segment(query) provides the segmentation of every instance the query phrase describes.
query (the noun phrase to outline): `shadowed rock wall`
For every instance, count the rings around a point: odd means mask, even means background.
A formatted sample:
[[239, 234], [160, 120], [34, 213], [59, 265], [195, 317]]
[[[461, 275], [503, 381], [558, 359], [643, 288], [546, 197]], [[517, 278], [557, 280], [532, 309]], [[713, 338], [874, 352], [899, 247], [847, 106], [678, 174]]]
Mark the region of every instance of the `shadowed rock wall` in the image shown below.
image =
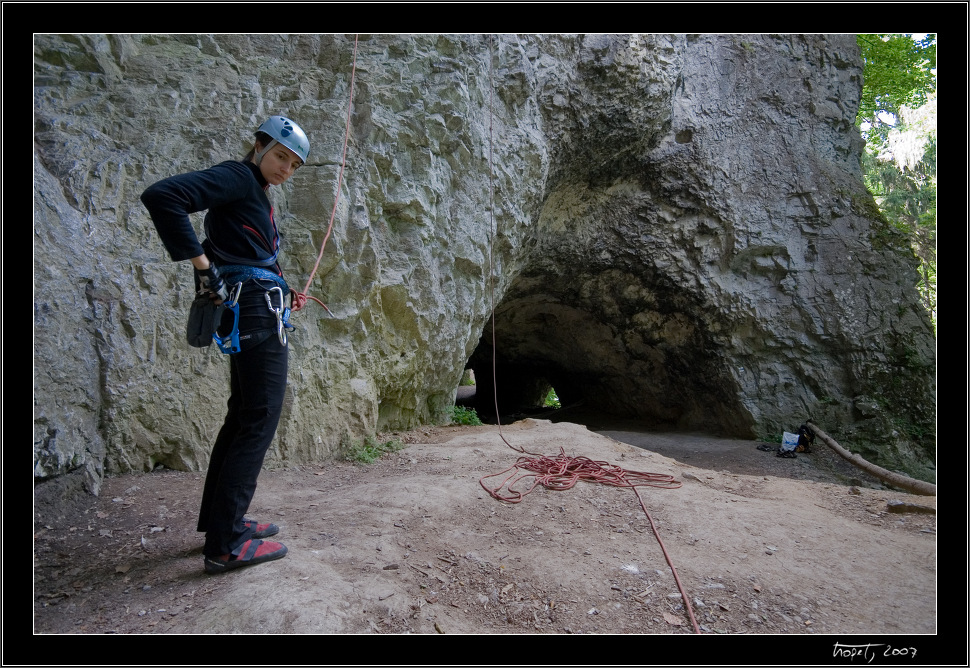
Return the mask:
[[[852, 36], [364, 36], [360, 37], [350, 141], [334, 231], [310, 293], [326, 301], [335, 319], [312, 302], [292, 320], [290, 388], [268, 465], [321, 461], [366, 434], [444, 420], [463, 369], [472, 357], [480, 384], [489, 377], [478, 360], [490, 358], [492, 298], [495, 302], [499, 379], [516, 405], [526, 405], [546, 386], [608, 412], [750, 436], [791, 429], [810, 414], [831, 433], [878, 444], [878, 460], [911, 464], [932, 454], [935, 392], [934, 339], [916, 298], [911, 254], [879, 218], [858, 172], [859, 138], [853, 125], [861, 68]], [[35, 40], [35, 479], [75, 472], [95, 492], [104, 473], [148, 470], [159, 464], [181, 469], [202, 469], [224, 412], [229, 365], [218, 349], [190, 349], [182, 332], [193, 289], [190, 266], [169, 261], [137, 196], [154, 180], [244, 155], [257, 124], [271, 113], [292, 116], [310, 133], [311, 158], [283, 188], [272, 188], [289, 284], [301, 291], [319, 251], [336, 194], [354, 45], [352, 38], [328, 35], [37, 36]]]

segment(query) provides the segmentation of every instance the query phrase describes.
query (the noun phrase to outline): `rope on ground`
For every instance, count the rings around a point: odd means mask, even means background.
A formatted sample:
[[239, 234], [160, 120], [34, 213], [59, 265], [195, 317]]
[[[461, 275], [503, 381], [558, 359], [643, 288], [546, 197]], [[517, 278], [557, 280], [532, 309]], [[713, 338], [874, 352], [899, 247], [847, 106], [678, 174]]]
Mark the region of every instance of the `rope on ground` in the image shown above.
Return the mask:
[[292, 296], [292, 309], [294, 313], [300, 311], [305, 305], [308, 299], [315, 301], [319, 304], [333, 317], [333, 312], [320, 300], [307, 294], [320, 264], [327, 242], [331, 235], [333, 227], [343, 180], [352, 113], [357, 54], [358, 36], [355, 34], [355, 39], [346, 123], [341, 162], [333, 207], [329, 222], [328, 228], [321, 246], [317, 259], [304, 288], [303, 292], [297, 292], [291, 289]]
[[[630, 488], [637, 497], [639, 504], [651, 527], [672, 573], [695, 632], [699, 634], [700, 630], [693, 612], [691, 603], [680, 581], [677, 571], [661, 538], [654, 522], [637, 488], [647, 486], [668, 489], [677, 489], [683, 484], [669, 475], [626, 470], [603, 461], [595, 461], [585, 457], [569, 457], [560, 447], [560, 455], [554, 456], [520, 457], [513, 466], [499, 473], [483, 476], [479, 484], [495, 499], [511, 503], [518, 503], [539, 484], [557, 492], [569, 489], [581, 481], [593, 482], [610, 486]], [[489, 487], [484, 481], [505, 475], [498, 487]], [[524, 480], [532, 478], [526, 490], [518, 490], [514, 487]]]
[[[568, 490], [583, 480], [618, 487], [650, 486], [669, 489], [679, 488], [683, 484], [668, 475], [626, 470], [603, 461], [595, 461], [585, 457], [568, 457], [560, 447], [560, 454], [554, 457], [541, 455], [534, 457], [520, 457], [513, 466], [499, 473], [485, 476], [479, 480], [482, 487], [498, 500], [513, 503], [519, 503], [538, 484], [554, 490]], [[499, 486], [490, 488], [483, 481], [509, 473]], [[514, 489], [516, 484], [527, 478], [533, 479], [531, 484], [524, 492]]]

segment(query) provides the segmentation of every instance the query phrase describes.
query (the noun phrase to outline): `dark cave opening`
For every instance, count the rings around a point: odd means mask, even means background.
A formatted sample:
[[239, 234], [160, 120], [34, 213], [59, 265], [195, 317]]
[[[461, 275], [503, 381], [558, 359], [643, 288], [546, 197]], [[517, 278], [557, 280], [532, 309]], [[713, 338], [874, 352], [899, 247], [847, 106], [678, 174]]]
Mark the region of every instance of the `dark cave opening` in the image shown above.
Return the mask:
[[[702, 324], [681, 312], [656, 314], [657, 329], [667, 335], [652, 335], [626, 317], [606, 322], [595, 313], [542, 296], [532, 295], [506, 301], [496, 312], [494, 330], [489, 322], [468, 362], [476, 381], [474, 393], [465, 397], [462, 404], [474, 408], [484, 423], [496, 422], [496, 408], [503, 424], [527, 417], [574, 422], [590, 427], [629, 422], [649, 430], [696, 430], [725, 435], [750, 435], [750, 419], [739, 407], [736, 389], [725, 378], [724, 370], [709, 339], [702, 334]], [[559, 399], [559, 408], [545, 405], [551, 389]]]
[[[496, 424], [496, 406], [498, 410], [498, 418], [504, 424], [528, 417], [557, 421], [569, 421], [589, 426], [611, 424], [621, 421], [635, 421], [651, 428], [676, 428], [676, 420], [659, 420], [616, 405], [602, 388], [623, 385], [622, 379], [602, 377], [598, 374], [561, 365], [546, 359], [523, 359], [516, 357], [510, 360], [494, 359], [492, 346], [483, 338], [469, 362], [474, 374], [475, 384], [471, 392], [460, 393], [462, 404], [474, 409], [485, 424]], [[550, 391], [559, 405], [549, 405]]]

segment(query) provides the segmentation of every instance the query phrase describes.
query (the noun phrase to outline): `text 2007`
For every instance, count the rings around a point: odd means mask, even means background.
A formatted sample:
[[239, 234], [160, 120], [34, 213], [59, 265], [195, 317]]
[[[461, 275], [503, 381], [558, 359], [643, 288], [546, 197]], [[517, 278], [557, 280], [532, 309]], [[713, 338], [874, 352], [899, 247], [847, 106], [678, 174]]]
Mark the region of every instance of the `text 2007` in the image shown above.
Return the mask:
[[915, 658], [917, 649], [913, 647], [894, 647], [890, 645], [876, 644], [854, 645], [845, 645], [837, 642], [834, 647], [833, 657], [851, 659], [860, 658], [867, 663], [871, 663], [875, 657], [881, 654], [884, 657], [906, 657]]

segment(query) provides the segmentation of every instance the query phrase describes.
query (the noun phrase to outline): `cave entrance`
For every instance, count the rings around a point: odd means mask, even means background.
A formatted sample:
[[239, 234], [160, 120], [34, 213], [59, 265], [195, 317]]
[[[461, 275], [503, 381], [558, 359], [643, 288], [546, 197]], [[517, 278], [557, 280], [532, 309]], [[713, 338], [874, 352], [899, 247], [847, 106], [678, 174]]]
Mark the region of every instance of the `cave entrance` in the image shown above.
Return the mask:
[[[512, 373], [511, 383], [503, 381], [499, 397], [503, 417], [525, 415], [540, 417], [562, 409], [562, 404], [557, 391], [546, 377], [529, 373], [523, 374], [521, 370], [503, 369], [503, 372]], [[495, 391], [490, 366], [479, 373], [488, 378], [488, 383], [479, 384], [474, 368], [469, 366], [464, 371], [456, 393], [455, 405], [475, 408], [478, 415], [486, 422], [495, 422]], [[510, 391], [510, 387], [520, 388], [514, 394]], [[526, 387], [533, 389], [527, 392], [521, 390]]]
[[[528, 365], [506, 364], [496, 367], [498, 383], [496, 388], [492, 371], [492, 362], [490, 357], [486, 363], [466, 370], [456, 396], [456, 404], [474, 408], [481, 419], [487, 423], [494, 423], [496, 418], [496, 393], [502, 422], [529, 417], [550, 418], [563, 407], [559, 392], [550, 380], [548, 371], [533, 368]], [[483, 348], [481, 355], [486, 354]]]
[[[486, 326], [467, 366], [474, 371], [477, 392], [468, 403], [485, 423], [496, 419], [496, 403], [503, 423], [528, 416], [580, 423], [590, 428], [632, 420], [645, 429], [679, 430], [686, 429], [733, 435], [750, 434], [750, 416], [738, 404], [736, 390], [698, 314], [669, 303], [645, 307], [642, 301], [630, 312], [599, 310], [580, 300], [559, 300], [546, 293], [523, 294], [512, 291], [495, 311], [494, 341], [491, 322]], [[559, 401], [559, 408], [548, 405], [550, 393]], [[601, 304], [609, 301], [609, 295], [601, 293], [596, 301]]]

